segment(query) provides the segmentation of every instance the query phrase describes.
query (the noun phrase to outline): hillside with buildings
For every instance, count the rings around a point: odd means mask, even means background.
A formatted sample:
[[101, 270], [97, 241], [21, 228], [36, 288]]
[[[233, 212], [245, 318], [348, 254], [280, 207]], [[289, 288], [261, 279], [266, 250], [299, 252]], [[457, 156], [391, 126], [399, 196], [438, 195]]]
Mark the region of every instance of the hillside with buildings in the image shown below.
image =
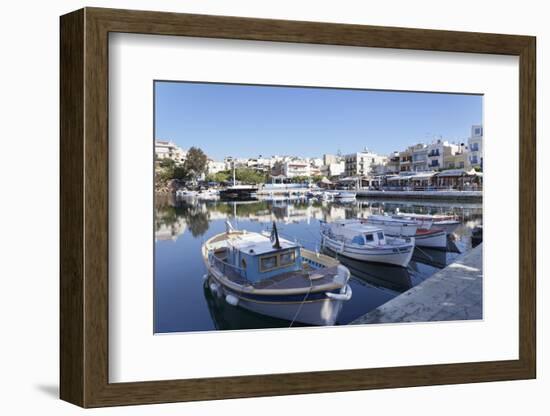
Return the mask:
[[[297, 155], [280, 155], [249, 157], [239, 157], [227, 156], [220, 160], [215, 160], [207, 157], [205, 164], [195, 179], [212, 182], [228, 182], [232, 177], [231, 172], [235, 169], [243, 182], [268, 183], [316, 182], [324, 178], [336, 183], [341, 181], [358, 182], [363, 186], [402, 185], [404, 180], [418, 179], [422, 185], [432, 184], [429, 178], [446, 170], [448, 174], [439, 174], [439, 178], [447, 178], [446, 182], [438, 179], [438, 184], [450, 184], [449, 179], [454, 175], [458, 177], [483, 171], [483, 126], [474, 124], [469, 138], [463, 142], [455, 143], [438, 138], [430, 143], [415, 143], [404, 149], [397, 150], [388, 155], [380, 155], [366, 148], [350, 154], [324, 154], [319, 157], [301, 157]], [[167, 166], [184, 166], [189, 151], [181, 148], [171, 141], [156, 139], [155, 144], [155, 159], [157, 175], [165, 180], [175, 179], [165, 175]]]

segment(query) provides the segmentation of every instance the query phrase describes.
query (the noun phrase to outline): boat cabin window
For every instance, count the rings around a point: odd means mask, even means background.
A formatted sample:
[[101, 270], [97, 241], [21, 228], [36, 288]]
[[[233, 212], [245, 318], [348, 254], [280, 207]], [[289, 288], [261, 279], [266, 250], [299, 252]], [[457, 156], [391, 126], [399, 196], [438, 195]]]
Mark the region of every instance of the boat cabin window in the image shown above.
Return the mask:
[[295, 250], [290, 250], [282, 252], [276, 254], [268, 255], [260, 257], [260, 272], [264, 272], [279, 268], [285, 267], [294, 264], [296, 258], [296, 254]]
[[378, 240], [383, 240], [384, 238], [384, 234], [382, 232], [378, 232], [377, 234], [378, 238]]
[[286, 251], [288, 252], [281, 253], [279, 257], [280, 259], [280, 264], [281, 266], [285, 266], [291, 264], [293, 264], [295, 260], [295, 252], [293, 251]]
[[274, 255], [273, 256], [269, 256], [263, 257], [260, 259], [260, 267], [262, 272], [265, 271], [273, 269], [277, 267], [277, 257], [278, 256]]
[[364, 245], [364, 240], [362, 235], [355, 235], [357, 236], [353, 237], [352, 242], [354, 244], [360, 245]]
[[369, 242], [373, 242], [374, 240], [374, 236], [371, 234], [365, 234], [366, 241]]

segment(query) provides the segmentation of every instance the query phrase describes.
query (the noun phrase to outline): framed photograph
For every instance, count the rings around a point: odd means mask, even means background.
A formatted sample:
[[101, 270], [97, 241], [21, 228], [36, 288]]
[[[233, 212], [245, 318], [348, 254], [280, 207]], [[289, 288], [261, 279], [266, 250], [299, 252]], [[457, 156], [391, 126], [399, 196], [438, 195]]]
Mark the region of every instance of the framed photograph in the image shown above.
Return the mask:
[[61, 399], [85, 407], [92, 407], [524, 379], [536, 377], [535, 288], [535, 159], [535, 37], [91, 8], [61, 16], [61, 306]]

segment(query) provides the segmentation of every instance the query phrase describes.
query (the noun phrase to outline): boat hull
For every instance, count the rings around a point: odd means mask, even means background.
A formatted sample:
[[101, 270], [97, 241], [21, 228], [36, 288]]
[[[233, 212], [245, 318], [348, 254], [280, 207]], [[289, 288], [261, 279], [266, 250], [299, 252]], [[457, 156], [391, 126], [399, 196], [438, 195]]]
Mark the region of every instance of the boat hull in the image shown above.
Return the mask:
[[457, 229], [461, 222], [457, 221], [443, 221], [441, 222], [435, 222], [434, 221], [433, 226], [440, 229], [443, 229], [446, 233], [448, 235], [452, 234]]
[[[345, 300], [332, 299], [324, 295], [313, 299], [309, 300], [307, 294], [291, 297], [263, 296], [259, 295], [251, 296], [250, 294], [240, 293], [232, 290], [221, 282], [211, 275], [211, 278], [215, 280], [217, 286], [209, 286], [215, 295], [227, 299], [228, 296], [232, 296], [236, 301], [233, 306], [240, 307], [255, 313], [296, 323], [319, 326], [330, 326], [335, 325], [338, 317], [342, 309]], [[346, 291], [351, 291], [350, 287], [346, 285]]]
[[331, 238], [325, 235], [323, 235], [322, 245], [336, 253], [353, 259], [370, 262], [388, 264], [394, 265], [402, 267], [407, 267], [412, 257], [414, 249], [414, 245], [412, 244], [403, 248], [399, 248], [397, 253], [390, 248], [386, 250], [371, 250], [367, 248], [359, 248]]
[[443, 230], [439, 230], [424, 234], [419, 234], [415, 235], [415, 242], [416, 246], [442, 249], [446, 249], [447, 245], [447, 233]]

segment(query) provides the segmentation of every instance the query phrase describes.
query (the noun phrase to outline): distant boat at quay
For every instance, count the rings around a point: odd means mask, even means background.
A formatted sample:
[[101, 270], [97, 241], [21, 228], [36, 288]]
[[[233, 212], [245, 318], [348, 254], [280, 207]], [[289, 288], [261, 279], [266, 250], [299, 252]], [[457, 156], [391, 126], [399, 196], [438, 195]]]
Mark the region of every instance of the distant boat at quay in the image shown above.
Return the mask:
[[443, 229], [448, 235], [452, 234], [458, 227], [461, 223], [456, 215], [448, 214], [436, 214], [432, 215], [428, 214], [402, 213], [395, 214], [400, 217], [414, 220], [419, 221], [431, 221], [433, 226], [437, 228]]
[[322, 246], [327, 248], [336, 253], [358, 260], [379, 263], [390, 264], [402, 267], [406, 267], [409, 263], [412, 257], [415, 243], [414, 238], [402, 238], [386, 236], [382, 228], [377, 226], [369, 225], [360, 220], [341, 220], [331, 223], [321, 222], [321, 226]]
[[344, 202], [350, 201], [354, 201], [356, 198], [356, 192], [346, 191], [338, 191], [334, 194], [333, 198], [337, 201]]
[[225, 200], [249, 200], [257, 198], [258, 187], [251, 185], [233, 185], [224, 189], [219, 192], [220, 199]]
[[439, 248], [443, 249], [447, 247], [447, 234], [445, 230], [441, 228], [433, 226], [433, 220], [429, 218], [412, 218], [400, 215], [371, 215], [361, 221], [367, 224], [378, 226], [384, 229], [387, 234], [396, 237], [414, 237], [416, 246], [421, 247]]
[[226, 232], [216, 235], [205, 242], [202, 247], [202, 256], [208, 271], [209, 285], [211, 291], [231, 305], [249, 310], [256, 313], [290, 321], [313, 325], [334, 325], [345, 302], [351, 299], [352, 292], [348, 282], [350, 275], [349, 270], [331, 257], [304, 249], [298, 244], [279, 237], [275, 223], [270, 236], [243, 230], [235, 230], [228, 221]]

